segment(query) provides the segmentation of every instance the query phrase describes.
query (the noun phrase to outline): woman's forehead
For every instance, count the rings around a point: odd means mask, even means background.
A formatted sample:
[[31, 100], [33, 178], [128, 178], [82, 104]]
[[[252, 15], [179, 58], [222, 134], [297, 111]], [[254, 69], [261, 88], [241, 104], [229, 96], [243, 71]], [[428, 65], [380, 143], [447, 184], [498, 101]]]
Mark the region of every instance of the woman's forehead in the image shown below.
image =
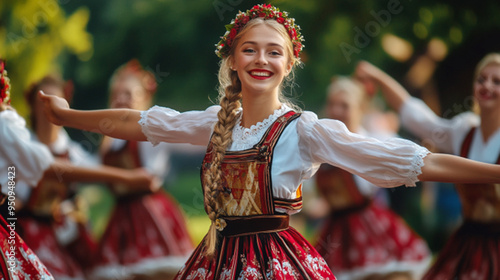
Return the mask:
[[240, 45], [245, 43], [250, 44], [254, 44], [274, 46], [279, 46], [284, 48], [286, 42], [284, 37], [276, 30], [272, 27], [265, 24], [261, 24], [254, 26], [247, 30], [240, 39]]

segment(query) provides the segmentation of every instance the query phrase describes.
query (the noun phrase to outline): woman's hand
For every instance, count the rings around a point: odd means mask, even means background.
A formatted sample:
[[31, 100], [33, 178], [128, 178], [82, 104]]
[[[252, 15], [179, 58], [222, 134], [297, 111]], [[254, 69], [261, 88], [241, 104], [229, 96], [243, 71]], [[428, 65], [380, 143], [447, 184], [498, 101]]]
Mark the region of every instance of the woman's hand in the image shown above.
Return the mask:
[[360, 80], [362, 83], [368, 81], [374, 84], [380, 88], [385, 99], [392, 108], [398, 112], [407, 99], [411, 97], [404, 87], [395, 80], [390, 76], [379, 68], [370, 63], [366, 61], [360, 61], [356, 67], [354, 75], [356, 79]]
[[41, 107], [49, 121], [57, 125], [75, 128], [82, 130], [96, 132], [115, 138], [138, 141], [147, 141], [146, 136], [142, 133], [142, 128], [138, 121], [141, 119], [141, 111], [129, 109], [116, 109], [94, 110], [79, 110], [71, 109], [65, 99], [58, 97], [46, 94], [41, 91], [37, 94], [41, 102]]
[[39, 91], [38, 95], [43, 105], [43, 109], [46, 116], [49, 121], [57, 125], [64, 126], [64, 120], [63, 115], [64, 111], [70, 109], [68, 102], [63, 98], [52, 95], [46, 95], [43, 91]]
[[371, 80], [375, 79], [381, 75], [382, 73], [383, 75], [382, 71], [372, 64], [366, 61], [360, 61], [357, 65], [354, 74], [355, 78], [356, 78], [362, 81], [365, 80]]
[[158, 191], [161, 187], [161, 182], [158, 177], [154, 176], [143, 168], [137, 168], [130, 170], [126, 170], [125, 181], [124, 183], [128, 185], [130, 188], [129, 190], [132, 192], [154, 192]]

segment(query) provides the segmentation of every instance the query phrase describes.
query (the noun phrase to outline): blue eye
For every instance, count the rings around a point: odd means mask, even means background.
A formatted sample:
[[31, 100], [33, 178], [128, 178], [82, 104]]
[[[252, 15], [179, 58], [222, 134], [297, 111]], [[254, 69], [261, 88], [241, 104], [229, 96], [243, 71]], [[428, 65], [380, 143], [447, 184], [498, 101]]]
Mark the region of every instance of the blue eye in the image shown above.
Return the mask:
[[252, 49], [244, 49], [243, 52], [246, 53], [251, 53], [256, 52]]

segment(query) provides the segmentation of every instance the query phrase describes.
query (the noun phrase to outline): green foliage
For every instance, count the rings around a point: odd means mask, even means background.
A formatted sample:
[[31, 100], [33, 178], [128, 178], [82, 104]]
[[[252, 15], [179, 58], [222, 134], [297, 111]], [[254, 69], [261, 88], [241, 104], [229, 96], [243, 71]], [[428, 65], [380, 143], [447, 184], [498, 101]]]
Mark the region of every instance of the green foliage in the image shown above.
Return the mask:
[[[78, 108], [102, 108], [107, 106], [107, 89], [109, 77], [118, 66], [133, 58], [139, 59], [143, 65], [155, 73], [159, 86], [156, 103], [181, 110], [200, 109], [212, 104], [210, 100], [216, 98], [218, 59], [214, 53], [214, 45], [224, 33], [224, 26], [229, 23], [239, 10], [245, 10], [261, 1], [217, 0], [213, 1], [199, 0], [182, 1], [174, 0], [115, 0], [105, 1], [91, 0], [85, 1], [28, 0], [24, 1], [3, 1], [0, 5], [1, 24], [0, 33], [0, 53], [9, 58], [15, 91], [21, 91], [32, 81], [51, 70], [63, 70], [65, 78], [74, 80], [76, 87], [74, 106]], [[440, 38], [451, 52], [460, 47], [477, 32], [500, 26], [500, 19], [496, 14], [500, 7], [499, 1], [431, 1], [387, 0], [383, 1], [278, 0], [270, 2], [291, 14], [301, 27], [306, 41], [303, 57], [306, 67], [297, 70], [297, 85], [292, 92], [299, 96], [306, 109], [319, 110], [323, 104], [325, 89], [332, 75], [352, 73], [357, 60], [369, 60], [399, 78], [416, 56], [426, 51], [427, 43], [434, 38]], [[413, 54], [409, 61], [402, 64], [389, 56], [382, 47], [381, 41], [385, 34], [392, 34], [409, 42], [413, 48]], [[20, 92], [14, 94], [15, 103], [19, 103]]]
[[89, 17], [89, 10], [85, 7], [80, 7], [68, 16], [68, 15], [55, 0], [26, 0], [22, 1], [3, 1], [0, 5], [0, 56], [8, 61], [7, 67], [12, 85], [12, 103], [22, 115], [26, 112], [22, 93], [31, 83], [39, 79], [48, 73], [61, 71], [63, 56], [69, 54], [73, 55], [81, 61], [89, 59], [92, 55], [93, 48], [92, 43], [92, 36], [85, 30]]

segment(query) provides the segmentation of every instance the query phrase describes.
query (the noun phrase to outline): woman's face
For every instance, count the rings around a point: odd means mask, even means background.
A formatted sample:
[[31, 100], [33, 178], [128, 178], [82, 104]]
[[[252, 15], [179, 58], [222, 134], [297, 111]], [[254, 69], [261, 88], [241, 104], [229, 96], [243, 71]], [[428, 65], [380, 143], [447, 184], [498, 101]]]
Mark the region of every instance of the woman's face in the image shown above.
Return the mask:
[[151, 97], [149, 93], [145, 90], [138, 79], [132, 76], [126, 77], [119, 77], [115, 80], [111, 86], [110, 93], [110, 108], [127, 108], [139, 110], [143, 110], [148, 108], [151, 102]]
[[233, 70], [237, 71], [240, 80], [242, 84], [242, 94], [249, 93], [253, 94], [270, 93], [278, 93], [279, 87], [284, 79], [291, 71], [293, 62], [289, 61], [289, 57], [285, 47], [287, 42], [280, 33], [271, 27], [264, 24], [260, 24], [247, 31], [240, 39], [234, 52], [233, 63]]
[[335, 119], [341, 121], [352, 131], [356, 127], [360, 125], [362, 113], [361, 105], [359, 101], [353, 94], [350, 94], [345, 91], [337, 91], [335, 92], [331, 92], [328, 96], [326, 107], [326, 114], [327, 118]]
[[481, 70], [474, 84], [474, 96], [478, 104], [482, 111], [495, 110], [500, 110], [500, 65], [496, 65], [492, 64], [485, 67]]

